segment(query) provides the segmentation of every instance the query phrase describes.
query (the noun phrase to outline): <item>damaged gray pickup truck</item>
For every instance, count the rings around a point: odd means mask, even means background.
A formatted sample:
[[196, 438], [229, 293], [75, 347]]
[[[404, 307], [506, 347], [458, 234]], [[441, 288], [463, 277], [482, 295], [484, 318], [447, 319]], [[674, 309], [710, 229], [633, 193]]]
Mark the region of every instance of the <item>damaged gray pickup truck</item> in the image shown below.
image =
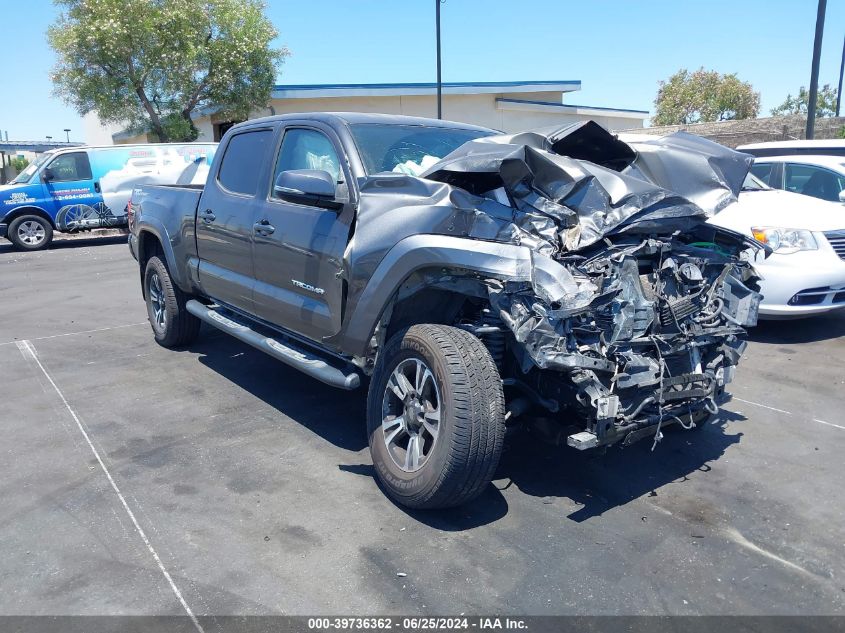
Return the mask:
[[752, 158], [686, 133], [628, 144], [589, 121], [554, 130], [507, 135], [468, 125], [400, 116], [314, 113], [257, 119], [234, 127], [223, 138], [205, 186], [146, 186], [134, 191], [129, 210], [131, 251], [139, 263], [143, 292], [156, 341], [167, 347], [191, 344], [203, 321], [330, 385], [351, 390], [369, 382], [366, 421], [374, 469], [388, 495], [409, 508], [438, 508], [459, 505], [477, 496], [494, 476], [507, 428], [531, 425], [579, 450], [661, 436], [661, 428], [673, 423], [692, 431], [717, 411], [717, 402], [744, 349], [745, 328], [755, 324], [760, 296], [752, 262], [766, 255], [765, 246], [705, 221], [736, 198]]

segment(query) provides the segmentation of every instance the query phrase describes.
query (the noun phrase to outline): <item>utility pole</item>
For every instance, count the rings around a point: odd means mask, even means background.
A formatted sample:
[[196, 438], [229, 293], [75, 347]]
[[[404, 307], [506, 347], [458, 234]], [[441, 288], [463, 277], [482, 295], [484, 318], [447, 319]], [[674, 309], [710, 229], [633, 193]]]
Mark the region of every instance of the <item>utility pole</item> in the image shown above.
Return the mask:
[[843, 37], [843, 47], [842, 56], [840, 68], [837, 97], [836, 110], [836, 117], [840, 117], [840, 111], [842, 100], [843, 78], [843, 71], [845, 71], [845, 37]]
[[811, 72], [810, 90], [809, 95], [806, 131], [805, 137], [809, 140], [814, 138], [815, 119], [818, 91], [818, 77], [826, 7], [826, 0], [819, 0], [818, 4], [813, 53]]
[[435, 0], [436, 6], [436, 63], [437, 85], [437, 118], [442, 120], [442, 88], [441, 65], [441, 43], [440, 20], [440, 10], [441, 0]]

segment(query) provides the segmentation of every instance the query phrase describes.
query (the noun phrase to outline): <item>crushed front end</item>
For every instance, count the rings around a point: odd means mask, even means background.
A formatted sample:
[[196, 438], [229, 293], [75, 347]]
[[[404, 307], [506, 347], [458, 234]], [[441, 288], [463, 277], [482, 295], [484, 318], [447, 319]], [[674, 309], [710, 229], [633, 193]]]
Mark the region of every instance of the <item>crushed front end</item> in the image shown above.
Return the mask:
[[682, 134], [630, 146], [594, 124], [578, 124], [558, 133], [501, 137], [470, 143], [434, 167], [425, 177], [445, 182], [510, 207], [511, 219], [499, 225], [497, 239], [532, 248], [532, 282], [486, 279], [489, 307], [483, 319], [463, 324], [487, 342], [493, 340], [505, 385], [514, 400], [525, 400], [554, 414], [556, 438], [580, 450], [649, 437], [661, 438], [660, 427], [676, 423], [690, 429], [718, 410], [718, 400], [745, 349], [745, 328], [756, 324], [760, 295], [753, 263], [766, 248], [738, 234], [706, 224], [706, 219], [734, 200], [750, 165], [750, 158], [703, 139]]
[[577, 293], [540, 299], [535, 284], [519, 287], [490, 283], [491, 302], [512, 334], [512, 352], [518, 366], [519, 382], [559, 406], [561, 422], [572, 426], [566, 443], [581, 450], [656, 434], [655, 427], [676, 422], [689, 427], [717, 411], [717, 399], [732, 377], [744, 347], [745, 328], [755, 324], [759, 301], [754, 270], [742, 256], [751, 246], [733, 236], [708, 227], [689, 234], [610, 242], [578, 257], [562, 258], [558, 275], [571, 275]]

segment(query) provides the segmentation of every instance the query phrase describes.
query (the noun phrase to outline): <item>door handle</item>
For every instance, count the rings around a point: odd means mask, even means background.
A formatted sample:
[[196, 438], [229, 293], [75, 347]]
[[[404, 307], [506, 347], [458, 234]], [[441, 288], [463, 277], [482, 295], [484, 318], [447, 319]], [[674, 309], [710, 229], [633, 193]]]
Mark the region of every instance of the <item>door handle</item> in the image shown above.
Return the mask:
[[265, 218], [258, 222], [253, 225], [253, 229], [256, 234], [263, 235], [270, 235], [275, 231], [275, 227], [270, 224], [268, 219]]
[[213, 222], [217, 218], [211, 209], [206, 209], [200, 214], [204, 222], [209, 223]]

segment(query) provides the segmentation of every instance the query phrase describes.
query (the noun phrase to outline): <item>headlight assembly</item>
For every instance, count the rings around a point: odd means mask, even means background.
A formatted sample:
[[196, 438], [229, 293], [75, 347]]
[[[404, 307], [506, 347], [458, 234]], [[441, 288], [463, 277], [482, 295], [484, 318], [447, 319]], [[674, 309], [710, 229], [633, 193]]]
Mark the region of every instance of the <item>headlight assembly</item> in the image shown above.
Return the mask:
[[818, 250], [818, 245], [811, 231], [802, 229], [771, 227], [752, 227], [752, 234], [755, 239], [771, 247], [773, 251], [779, 254], [788, 254], [800, 251], [814, 250]]

